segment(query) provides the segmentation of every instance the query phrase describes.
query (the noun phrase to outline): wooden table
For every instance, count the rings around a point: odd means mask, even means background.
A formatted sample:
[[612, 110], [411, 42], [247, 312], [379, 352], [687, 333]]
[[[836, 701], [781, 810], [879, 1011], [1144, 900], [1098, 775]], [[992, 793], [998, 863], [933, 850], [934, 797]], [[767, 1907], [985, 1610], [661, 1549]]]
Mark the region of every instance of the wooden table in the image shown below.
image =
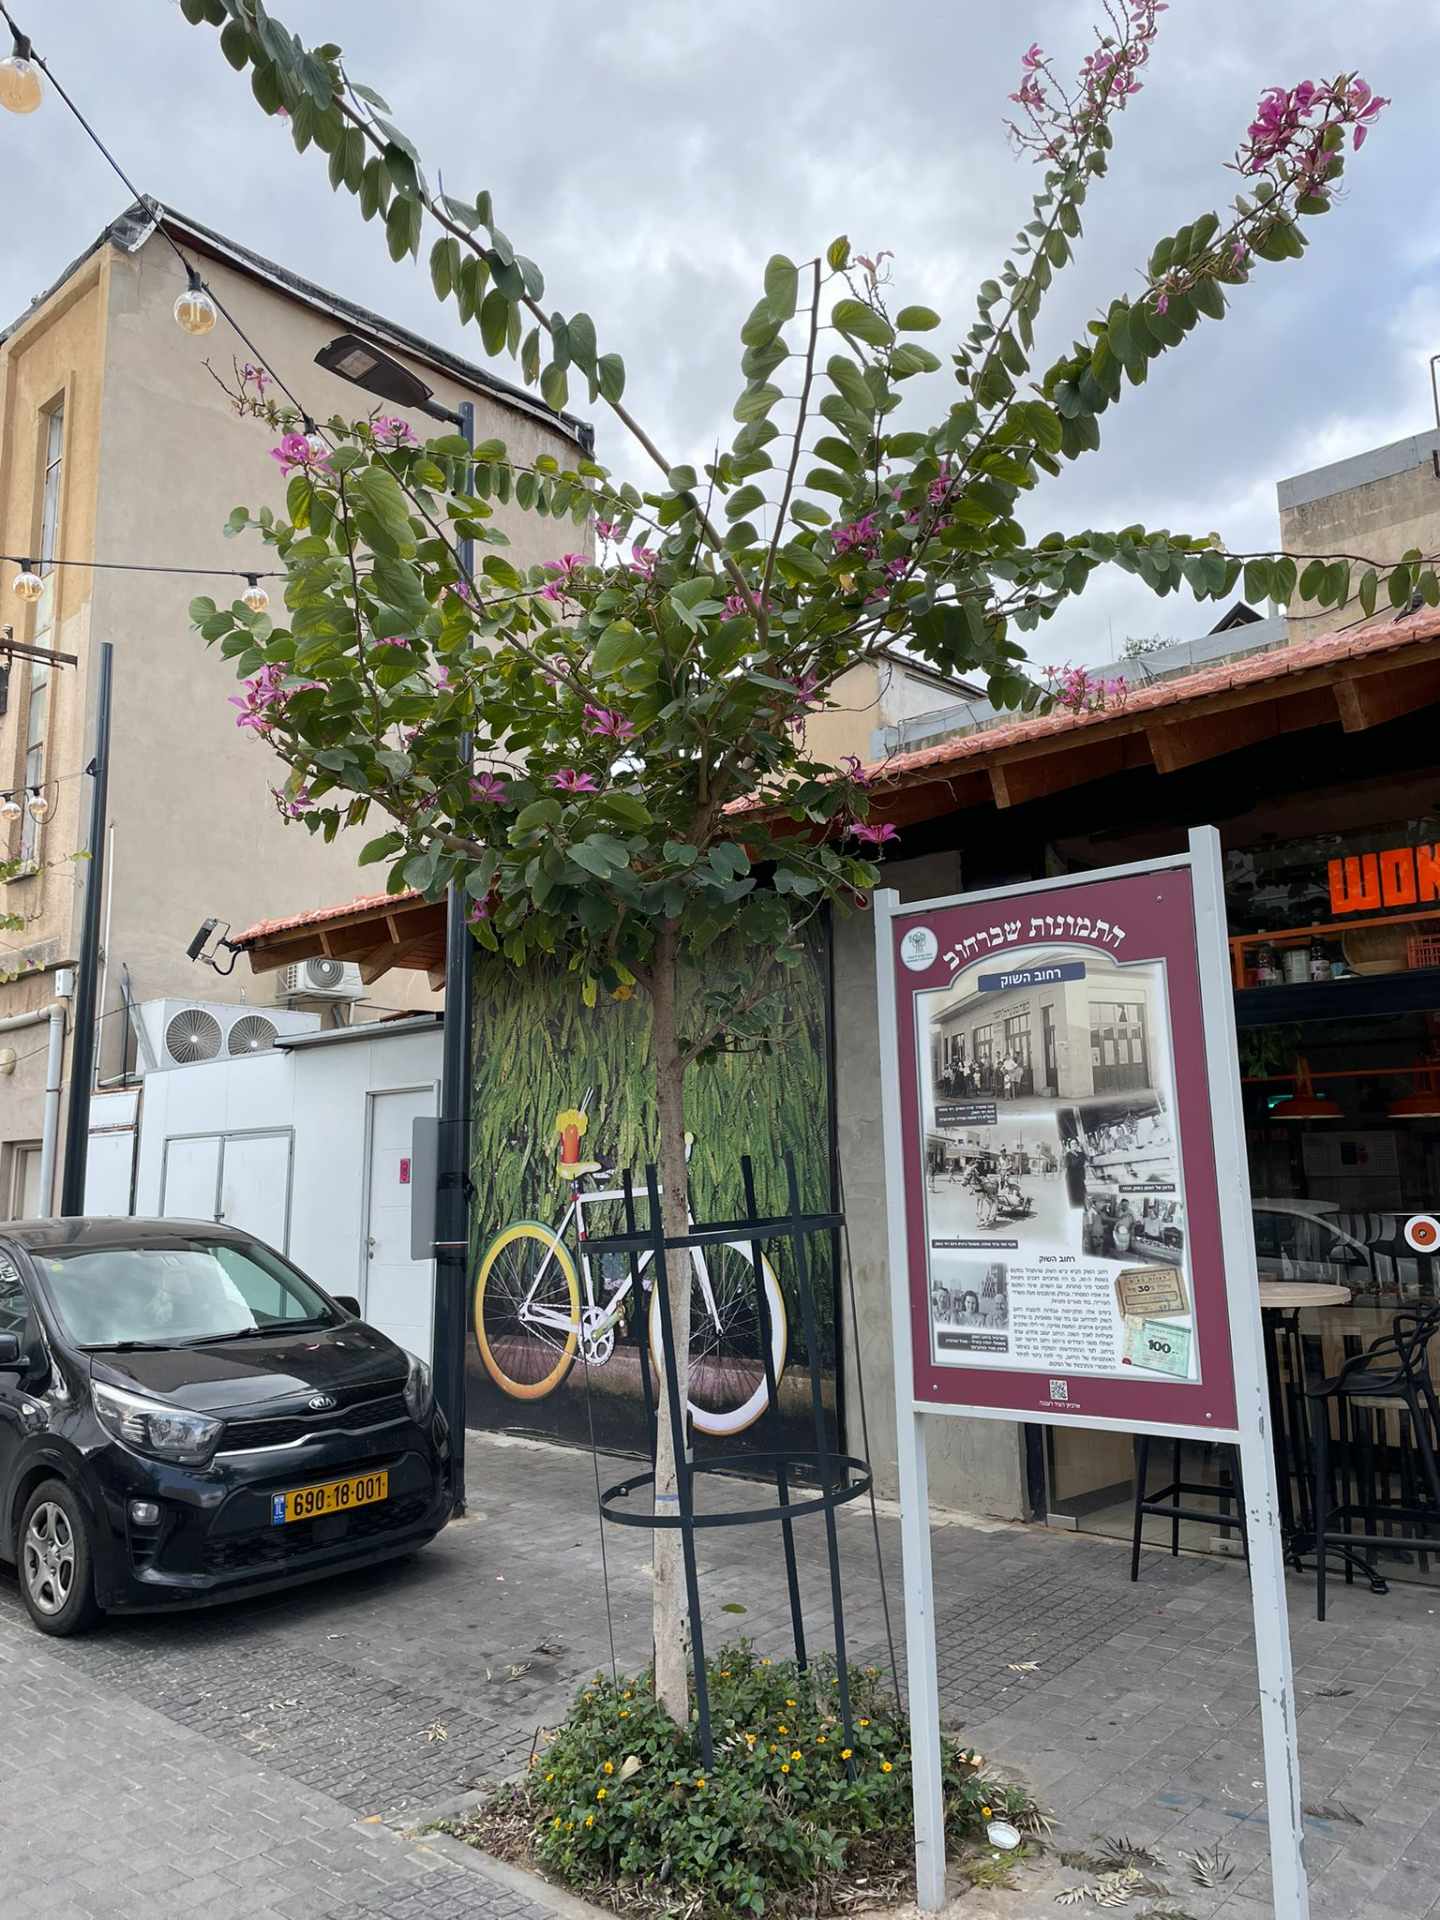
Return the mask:
[[1337, 1283], [1260, 1280], [1258, 1289], [1262, 1312], [1293, 1310], [1349, 1304], [1352, 1298], [1352, 1290]]

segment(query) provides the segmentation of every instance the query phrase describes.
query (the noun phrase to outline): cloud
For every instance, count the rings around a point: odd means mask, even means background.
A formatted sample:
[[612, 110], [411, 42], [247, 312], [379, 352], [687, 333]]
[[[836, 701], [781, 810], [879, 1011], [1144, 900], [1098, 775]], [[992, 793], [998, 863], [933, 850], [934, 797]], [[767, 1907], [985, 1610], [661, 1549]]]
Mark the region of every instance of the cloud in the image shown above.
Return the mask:
[[[284, 21], [309, 40], [342, 37], [353, 74], [379, 87], [453, 193], [491, 187], [506, 232], [544, 267], [554, 305], [586, 308], [629, 369], [628, 401], [671, 458], [698, 462], [731, 433], [742, 323], [773, 250], [806, 259], [843, 231], [861, 248], [892, 247], [901, 297], [933, 305], [947, 317], [937, 348], [969, 326], [974, 287], [998, 264], [1037, 184], [1001, 132], [1021, 46], [1035, 37], [1068, 68], [1085, 52], [1092, 11], [1077, 0], [1033, 0], [1023, 15], [969, 5], [883, 10], [853, 0], [730, 0], [712, 7], [639, 0], [602, 10], [573, 0], [534, 0], [507, 10], [451, 0], [399, 8], [384, 0], [288, 0]], [[1102, 450], [1034, 498], [1030, 529], [1133, 522], [1222, 531], [1239, 545], [1273, 539], [1276, 478], [1423, 426], [1431, 413], [1424, 359], [1440, 345], [1428, 75], [1440, 56], [1440, 23], [1405, 0], [1374, 0], [1363, 11], [1337, 0], [1178, 0], [1165, 19], [1146, 85], [1120, 124], [1110, 176], [1091, 195], [1077, 264], [1058, 280], [1041, 331], [1046, 350], [1061, 349], [1116, 292], [1130, 291], [1156, 237], [1230, 197], [1237, 182], [1222, 170], [1263, 86], [1356, 67], [1397, 101], [1353, 169], [1347, 203], [1320, 223], [1305, 263], [1262, 268], [1223, 326], [1206, 325], [1105, 418]], [[191, 29], [174, 5], [42, 8], [29, 0], [38, 45], [140, 184], [250, 247], [479, 359], [479, 338], [434, 304], [424, 270], [391, 266], [381, 236], [259, 110], [206, 29]], [[41, 114], [0, 124], [0, 163], [11, 209], [0, 289], [4, 318], [18, 313], [123, 205], [126, 195], [52, 97]], [[1123, 580], [1101, 582], [1031, 641], [1037, 657], [1100, 660], [1127, 632], [1199, 632], [1214, 614]], [[955, 392], [946, 373], [913, 385], [909, 405], [939, 418]], [[602, 419], [601, 456], [640, 479], [644, 460]]]

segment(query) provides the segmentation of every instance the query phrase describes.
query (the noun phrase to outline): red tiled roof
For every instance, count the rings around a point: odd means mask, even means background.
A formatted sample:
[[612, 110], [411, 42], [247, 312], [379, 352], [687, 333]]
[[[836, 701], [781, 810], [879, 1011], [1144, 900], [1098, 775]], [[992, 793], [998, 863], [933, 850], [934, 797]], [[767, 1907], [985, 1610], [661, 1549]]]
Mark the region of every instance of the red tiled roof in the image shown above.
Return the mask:
[[234, 947], [245, 948], [263, 939], [286, 933], [329, 924], [353, 916], [357, 917], [412, 906], [424, 897], [412, 889], [397, 894], [383, 893], [360, 896], [342, 904], [308, 909], [291, 916], [262, 920], [231, 937], [229, 944]]
[[1053, 739], [1061, 751], [1076, 736], [1140, 728], [1148, 717], [1163, 713], [1167, 725], [1185, 717], [1184, 713], [1221, 695], [1248, 689], [1284, 694], [1287, 681], [1321, 670], [1401, 651], [1423, 641], [1440, 638], [1440, 609], [1426, 608], [1401, 618], [1388, 614], [1351, 630], [1247, 656], [1170, 679], [1131, 687], [1123, 704], [1092, 713], [1057, 712], [1015, 720], [890, 757], [868, 769], [881, 789], [922, 784], [1004, 755], [1009, 750]]

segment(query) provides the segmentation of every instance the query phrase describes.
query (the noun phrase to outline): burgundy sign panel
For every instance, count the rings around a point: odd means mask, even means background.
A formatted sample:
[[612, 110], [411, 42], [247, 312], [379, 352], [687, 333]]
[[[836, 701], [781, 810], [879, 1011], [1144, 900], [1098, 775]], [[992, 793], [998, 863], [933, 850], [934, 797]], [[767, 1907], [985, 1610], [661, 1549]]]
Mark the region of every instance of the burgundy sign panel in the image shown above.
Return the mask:
[[916, 1402], [1087, 1424], [1100, 1421], [1233, 1432], [1237, 1423], [1191, 874], [1184, 866], [1032, 889], [929, 909], [900, 909], [893, 922], [903, 1165]]

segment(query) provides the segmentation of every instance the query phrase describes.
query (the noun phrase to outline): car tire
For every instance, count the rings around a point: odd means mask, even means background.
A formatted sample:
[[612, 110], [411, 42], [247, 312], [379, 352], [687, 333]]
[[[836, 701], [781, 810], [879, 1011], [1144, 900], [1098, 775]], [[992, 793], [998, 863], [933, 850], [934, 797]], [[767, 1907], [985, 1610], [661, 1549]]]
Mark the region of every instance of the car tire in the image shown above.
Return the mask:
[[25, 1503], [16, 1542], [16, 1564], [22, 1600], [35, 1628], [49, 1636], [66, 1637], [86, 1631], [102, 1617], [94, 1587], [94, 1555], [91, 1525], [75, 1488], [59, 1478], [41, 1482]]

